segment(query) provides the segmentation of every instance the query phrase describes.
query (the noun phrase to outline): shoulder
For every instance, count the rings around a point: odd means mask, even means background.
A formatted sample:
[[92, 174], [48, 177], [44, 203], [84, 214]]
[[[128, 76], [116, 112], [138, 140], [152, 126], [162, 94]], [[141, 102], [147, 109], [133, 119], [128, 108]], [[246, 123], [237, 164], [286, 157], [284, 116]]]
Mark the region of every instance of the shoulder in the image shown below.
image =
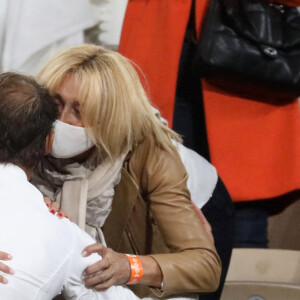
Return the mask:
[[67, 220], [65, 220], [72, 235], [73, 245], [72, 247], [73, 251], [71, 260], [74, 261], [70, 263], [71, 268], [71, 272], [72, 274], [80, 277], [80, 276], [85, 268], [90, 265], [102, 258], [97, 254], [93, 254], [87, 257], [82, 257], [82, 252], [84, 248], [90, 245], [95, 243], [95, 242], [90, 235], [89, 235], [84, 231], [79, 228], [76, 224]]
[[66, 268], [66, 274], [64, 282], [64, 293], [67, 299], [98, 299], [97, 294], [92, 290], [85, 287], [82, 281], [83, 279], [83, 273], [86, 268], [101, 259], [101, 258], [98, 254], [94, 253], [89, 256], [85, 257], [82, 256], [82, 252], [84, 248], [96, 242], [85, 232], [79, 228], [75, 223], [69, 222], [68, 226], [72, 232], [74, 240], [72, 255], [69, 257]]
[[170, 184], [173, 182], [184, 181], [187, 177], [187, 173], [178, 152], [175, 147], [172, 151], [167, 151], [158, 146], [156, 142], [152, 137], [147, 138], [141, 143], [135, 147], [129, 159], [128, 166], [128, 171], [138, 182], [142, 190], [148, 191], [154, 188], [158, 184]]
[[130, 164], [135, 167], [135, 168], [153, 164], [153, 165], [157, 165], [158, 162], [168, 160], [166, 161], [171, 161], [175, 163], [181, 164], [181, 160], [178, 152], [175, 146], [173, 150], [168, 151], [161, 148], [157, 143], [153, 137], [146, 137], [142, 142], [135, 146], [133, 150], [130, 155], [129, 160]]
[[81, 229], [74, 223], [68, 220], [66, 220], [64, 221], [69, 224], [68, 225], [69, 228], [72, 232], [74, 240], [74, 243], [76, 243], [76, 247], [80, 249], [81, 251], [87, 246], [91, 244], [95, 243], [94, 239], [87, 233]]

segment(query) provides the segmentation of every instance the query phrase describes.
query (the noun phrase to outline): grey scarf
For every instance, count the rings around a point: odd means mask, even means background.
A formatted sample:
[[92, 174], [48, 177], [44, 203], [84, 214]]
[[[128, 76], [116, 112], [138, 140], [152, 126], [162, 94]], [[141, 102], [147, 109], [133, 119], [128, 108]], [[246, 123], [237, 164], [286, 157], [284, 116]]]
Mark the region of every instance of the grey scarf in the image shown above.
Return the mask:
[[121, 178], [121, 170], [123, 163], [128, 151], [124, 151], [118, 158], [113, 161], [107, 158], [97, 165], [95, 162], [95, 155], [88, 159], [84, 164], [80, 164], [67, 159], [57, 159], [50, 157], [45, 158], [32, 179], [32, 183], [46, 196], [52, 200], [60, 203], [60, 207], [67, 213], [78, 226], [86, 231], [96, 240], [105, 243], [101, 229], [111, 210], [115, 187], [119, 182]]

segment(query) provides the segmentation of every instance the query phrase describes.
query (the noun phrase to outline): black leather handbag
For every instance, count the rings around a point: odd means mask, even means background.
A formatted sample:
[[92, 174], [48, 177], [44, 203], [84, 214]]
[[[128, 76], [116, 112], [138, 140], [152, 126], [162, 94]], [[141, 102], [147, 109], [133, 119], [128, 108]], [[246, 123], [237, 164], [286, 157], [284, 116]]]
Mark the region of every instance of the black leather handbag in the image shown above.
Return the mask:
[[209, 6], [203, 26], [195, 57], [195, 64], [200, 76], [205, 78], [215, 85], [231, 92], [250, 99], [269, 102], [285, 103], [300, 96], [300, 13], [297, 8], [262, 0], [210, 0]]

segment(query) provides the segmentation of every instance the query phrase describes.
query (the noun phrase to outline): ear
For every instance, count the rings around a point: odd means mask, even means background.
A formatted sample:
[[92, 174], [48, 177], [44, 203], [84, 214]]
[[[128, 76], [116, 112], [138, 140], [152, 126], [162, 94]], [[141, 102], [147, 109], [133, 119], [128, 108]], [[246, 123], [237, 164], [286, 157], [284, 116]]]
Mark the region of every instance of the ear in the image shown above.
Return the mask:
[[49, 134], [46, 138], [45, 149], [45, 155], [49, 154], [52, 148], [52, 146], [54, 139], [55, 132], [52, 129]]

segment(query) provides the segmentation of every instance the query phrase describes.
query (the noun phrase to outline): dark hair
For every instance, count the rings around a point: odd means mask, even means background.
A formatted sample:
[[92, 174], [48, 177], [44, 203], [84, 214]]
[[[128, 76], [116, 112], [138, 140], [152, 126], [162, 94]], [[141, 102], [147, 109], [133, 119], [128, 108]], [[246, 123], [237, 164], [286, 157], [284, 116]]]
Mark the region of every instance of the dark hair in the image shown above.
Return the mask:
[[58, 118], [58, 111], [57, 106], [46, 89], [40, 85], [31, 77], [11, 72], [0, 74], [0, 163], [11, 163], [33, 169], [40, 161], [45, 154], [45, 143], [47, 135], [50, 133], [53, 122]]

